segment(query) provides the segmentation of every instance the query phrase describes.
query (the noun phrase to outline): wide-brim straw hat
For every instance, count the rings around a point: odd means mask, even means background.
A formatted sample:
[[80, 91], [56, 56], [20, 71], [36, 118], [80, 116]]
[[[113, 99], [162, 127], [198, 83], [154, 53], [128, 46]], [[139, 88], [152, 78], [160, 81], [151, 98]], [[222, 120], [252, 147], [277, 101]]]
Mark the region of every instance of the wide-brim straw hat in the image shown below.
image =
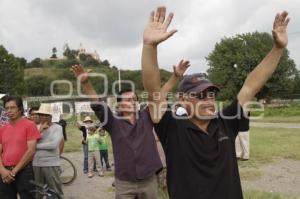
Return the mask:
[[93, 121], [90, 116], [86, 116], [83, 121], [84, 122], [93, 122]]
[[51, 115], [51, 117], [53, 113], [52, 109], [51, 104], [47, 103], [41, 103], [41, 104], [38, 111], [37, 112], [38, 114], [42, 114]]

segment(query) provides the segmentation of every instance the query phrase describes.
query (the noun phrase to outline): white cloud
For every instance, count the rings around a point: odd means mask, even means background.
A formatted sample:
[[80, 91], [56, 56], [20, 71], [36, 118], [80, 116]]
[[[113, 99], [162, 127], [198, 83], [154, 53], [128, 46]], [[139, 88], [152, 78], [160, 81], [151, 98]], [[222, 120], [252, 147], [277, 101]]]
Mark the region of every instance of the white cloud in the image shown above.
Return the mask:
[[36, 57], [46, 58], [50, 56], [52, 47], [56, 46], [60, 52], [67, 41], [72, 48], [77, 48], [81, 42], [90, 51], [98, 50], [102, 59], [108, 59], [112, 64], [125, 69], [136, 69], [140, 68], [141, 45], [143, 28], [148, 19], [149, 13], [158, 5], [165, 5], [176, 14], [171, 28], [177, 28], [178, 32], [171, 39], [159, 46], [159, 61], [162, 67], [170, 70], [172, 65], [178, 62], [182, 58], [191, 60], [192, 66], [189, 72], [204, 71], [208, 68], [204, 58], [214, 47], [215, 43], [225, 36], [232, 36], [238, 33], [258, 31], [270, 32], [272, 27], [273, 19], [276, 13], [285, 9], [290, 13], [291, 20], [289, 28], [290, 36], [290, 43], [288, 47], [291, 56], [296, 62], [299, 69], [300, 58], [297, 54], [300, 44], [300, 15], [298, 11], [300, 4], [299, 0], [256, 0], [250, 1], [228, 0], [191, 0], [187, 1], [175, 0], [153, 0], [149, 1], [143, 0], [112, 0], [108, 1], [102, 0], [91, 0], [87, 1], [73, 0], [0, 0], [0, 42], [11, 52], [18, 56], [22, 56], [30, 60]]

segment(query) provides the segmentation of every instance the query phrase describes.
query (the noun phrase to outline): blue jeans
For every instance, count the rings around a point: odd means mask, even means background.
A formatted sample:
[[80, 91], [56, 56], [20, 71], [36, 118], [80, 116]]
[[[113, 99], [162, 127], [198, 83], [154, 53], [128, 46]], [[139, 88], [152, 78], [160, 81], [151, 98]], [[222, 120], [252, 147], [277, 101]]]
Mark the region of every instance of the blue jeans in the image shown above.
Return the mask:
[[83, 159], [84, 162], [83, 163], [83, 171], [87, 173], [88, 171], [88, 144], [82, 144], [83, 148], [84, 161]]

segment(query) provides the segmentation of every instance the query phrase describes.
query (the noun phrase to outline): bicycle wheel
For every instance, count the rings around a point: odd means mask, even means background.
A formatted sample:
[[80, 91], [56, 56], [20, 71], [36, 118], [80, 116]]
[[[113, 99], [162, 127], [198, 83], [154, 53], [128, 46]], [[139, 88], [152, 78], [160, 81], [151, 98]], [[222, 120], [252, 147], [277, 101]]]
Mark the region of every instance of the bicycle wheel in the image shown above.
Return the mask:
[[60, 164], [61, 172], [60, 176], [61, 180], [64, 185], [69, 185], [76, 179], [77, 175], [77, 171], [75, 166], [74, 165], [68, 158], [61, 156], [60, 159]]

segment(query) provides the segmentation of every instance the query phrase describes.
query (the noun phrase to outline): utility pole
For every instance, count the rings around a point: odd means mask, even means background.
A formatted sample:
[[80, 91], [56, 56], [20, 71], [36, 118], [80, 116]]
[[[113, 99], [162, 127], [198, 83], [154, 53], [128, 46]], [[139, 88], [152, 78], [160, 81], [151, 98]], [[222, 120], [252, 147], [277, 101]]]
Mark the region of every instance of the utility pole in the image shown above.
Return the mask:
[[119, 68], [118, 70], [118, 81], [119, 93], [121, 90], [121, 72]]

